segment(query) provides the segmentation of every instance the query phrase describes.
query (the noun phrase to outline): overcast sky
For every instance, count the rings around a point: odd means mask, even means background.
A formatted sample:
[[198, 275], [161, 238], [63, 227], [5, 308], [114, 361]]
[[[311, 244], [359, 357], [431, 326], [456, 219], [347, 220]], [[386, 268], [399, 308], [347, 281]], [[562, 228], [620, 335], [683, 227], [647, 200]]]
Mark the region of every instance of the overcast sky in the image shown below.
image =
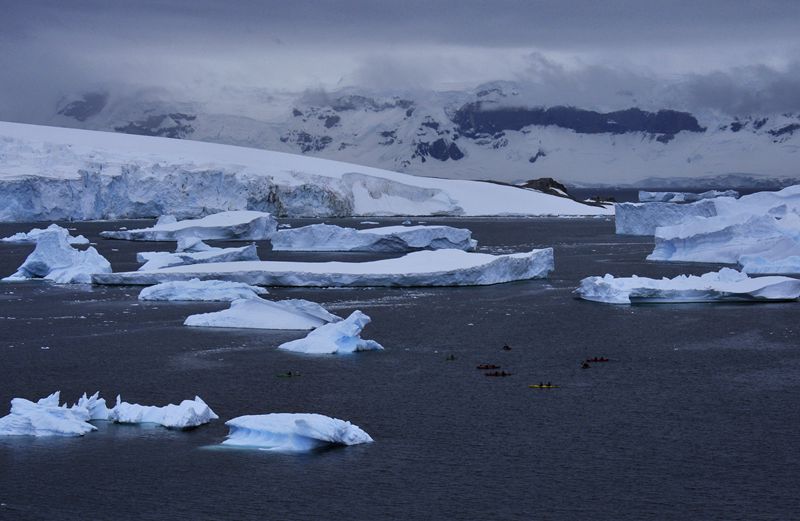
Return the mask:
[[543, 104], [564, 103], [604, 108], [636, 103], [667, 105], [695, 110], [712, 109], [732, 113], [800, 110], [800, 2], [795, 0], [625, 1], [621, 0], [501, 1], [367, 1], [345, 0], [318, 1], [102, 0], [0, 0], [0, 108], [18, 119], [49, 109], [60, 96], [100, 88], [115, 91], [143, 87], [187, 101], [215, 98], [225, 92], [329, 90], [350, 86], [392, 91], [463, 88], [496, 79], [520, 81], [530, 86]]

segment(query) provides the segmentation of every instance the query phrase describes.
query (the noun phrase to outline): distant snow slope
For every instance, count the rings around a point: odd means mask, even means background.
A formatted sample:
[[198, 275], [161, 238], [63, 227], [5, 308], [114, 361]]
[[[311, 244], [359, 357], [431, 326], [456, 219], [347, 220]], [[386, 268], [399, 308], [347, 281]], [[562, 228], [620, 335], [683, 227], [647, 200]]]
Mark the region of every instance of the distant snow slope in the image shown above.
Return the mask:
[[0, 221], [22, 221], [146, 217], [173, 214], [179, 217], [193, 217], [229, 210], [260, 210], [283, 216], [414, 215], [610, 215], [614, 210], [590, 205], [528, 189], [484, 183], [419, 177], [328, 160], [248, 148], [191, 141], [0, 122]]

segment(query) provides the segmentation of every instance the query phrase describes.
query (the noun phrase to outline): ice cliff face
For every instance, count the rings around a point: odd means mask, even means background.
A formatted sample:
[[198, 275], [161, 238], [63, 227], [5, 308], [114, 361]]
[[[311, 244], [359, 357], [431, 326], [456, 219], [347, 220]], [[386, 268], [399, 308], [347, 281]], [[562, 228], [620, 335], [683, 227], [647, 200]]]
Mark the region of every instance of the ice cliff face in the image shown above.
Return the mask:
[[152, 217], [169, 214], [182, 218], [197, 217], [230, 210], [258, 210], [281, 216], [420, 215], [610, 215], [612, 210], [549, 195], [534, 190], [474, 182], [424, 178], [350, 164], [274, 152], [198, 142], [7, 123], [0, 123], [0, 221], [79, 220], [130, 217]]

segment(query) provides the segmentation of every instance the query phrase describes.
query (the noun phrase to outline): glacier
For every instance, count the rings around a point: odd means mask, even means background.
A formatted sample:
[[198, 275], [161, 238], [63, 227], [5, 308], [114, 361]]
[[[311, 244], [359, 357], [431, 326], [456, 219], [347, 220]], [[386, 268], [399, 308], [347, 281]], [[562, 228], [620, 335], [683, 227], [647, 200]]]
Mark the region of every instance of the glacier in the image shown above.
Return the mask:
[[273, 216], [266, 212], [242, 210], [244, 211], [227, 211], [216, 213], [197, 219], [188, 219], [179, 221], [158, 223], [148, 228], [129, 230], [105, 231], [100, 234], [102, 238], [140, 241], [177, 241], [181, 238], [187, 238], [203, 240], [215, 239], [234, 240], [266, 240], [277, 230], [277, 222]]
[[117, 396], [116, 406], [109, 413], [108, 420], [118, 423], [128, 423], [132, 424], [147, 423], [158, 424], [171, 429], [190, 429], [207, 423], [219, 418], [211, 409], [198, 395], [192, 400], [184, 400], [177, 405], [171, 404], [162, 407], [156, 406], [145, 406], [121, 401], [121, 397]]
[[205, 280], [194, 279], [187, 281], [181, 281], [167, 282], [147, 287], [141, 290], [138, 297], [139, 300], [148, 301], [230, 301], [242, 299], [254, 298], [268, 293], [266, 289], [241, 283], [215, 280]]
[[331, 445], [352, 445], [370, 443], [374, 441], [365, 431], [350, 422], [318, 414], [308, 413], [273, 413], [261, 415], [250, 415], [233, 418], [225, 423], [230, 429], [226, 440], [221, 443], [225, 446], [287, 452], [305, 452]]
[[31, 243], [35, 243], [42, 234], [49, 231], [55, 231], [64, 230], [67, 234], [67, 240], [70, 245], [88, 245], [89, 241], [84, 235], [72, 236], [69, 231], [53, 223], [44, 229], [34, 228], [28, 232], [19, 232], [11, 236], [0, 239], [0, 242], [10, 242]]
[[35, 402], [22, 398], [12, 398], [10, 413], [0, 419], [0, 436], [82, 436], [97, 429], [88, 421], [94, 419], [92, 414], [96, 412], [98, 394], [94, 395], [91, 401], [84, 393], [83, 401], [71, 407], [65, 405], [59, 405], [60, 393], [58, 391]]
[[16, 272], [1, 280], [8, 281], [19, 281], [33, 279], [43, 279], [62, 284], [79, 283], [91, 283], [91, 275], [97, 273], [111, 273], [112, 269], [110, 264], [93, 246], [83, 251], [75, 249], [68, 241], [69, 234], [67, 230], [60, 228], [39, 233], [34, 251], [30, 254]]
[[[143, 263], [139, 270], [145, 271], [175, 266], [205, 263], [248, 261], [260, 260], [257, 253], [257, 249], [255, 243], [241, 248], [226, 248], [208, 247], [201, 251], [179, 251], [174, 253], [168, 252], [141, 252], [137, 254], [137, 262]], [[195, 243], [194, 248], [199, 247]]]
[[371, 340], [363, 340], [360, 336], [362, 330], [370, 321], [370, 317], [357, 309], [347, 318], [338, 322], [322, 325], [312, 331], [304, 338], [280, 344], [279, 349], [306, 354], [335, 354], [374, 350], [384, 350], [380, 344]]
[[345, 287], [364, 286], [389, 286], [393, 287], [486, 285], [523, 280], [545, 278], [554, 269], [553, 248], [543, 248], [521, 253], [498, 255], [450, 250], [417, 251], [398, 258], [364, 262], [305, 262], [255, 261], [200, 264], [167, 268], [156, 270], [96, 274], [92, 280], [97, 284], [128, 285], [148, 285], [177, 280], [208, 279], [226, 280], [261, 286]]
[[329, 160], [255, 149], [183, 140], [0, 122], [0, 156], [5, 160], [0, 175], [0, 221], [86, 220], [154, 217], [169, 214], [188, 219], [230, 210], [255, 210], [288, 217], [310, 217], [408, 215], [490, 216], [495, 215], [573, 215], [578, 216], [613, 215], [613, 209], [589, 205], [528, 189], [482, 182], [420, 177]]
[[259, 298], [247, 298], [232, 301], [229, 308], [221, 311], [192, 315], [185, 320], [184, 325], [200, 327], [237, 328], [295, 330], [309, 330], [328, 323], [341, 320], [341, 318], [330, 313], [317, 303], [301, 299], [290, 299], [279, 301], [270, 301]]
[[800, 295], [800, 279], [780, 276], [772, 276], [752, 278], [745, 274], [730, 268], [724, 268], [717, 272], [706, 273], [700, 276], [692, 276], [680, 275], [671, 279], [666, 278], [656, 279], [635, 276], [629, 277], [615, 277], [609, 274], [584, 278], [573, 294], [583, 299], [598, 302], [615, 304], [656, 303], [729, 302], [757, 302], [796, 301]]
[[655, 202], [678, 203], [687, 203], [694, 202], [705, 199], [711, 199], [719, 197], [730, 197], [739, 199], [740, 195], [737, 191], [733, 190], [717, 191], [719, 190], [710, 190], [702, 193], [680, 192], [661, 192], [639, 191], [638, 196], [639, 202]]
[[315, 224], [298, 228], [277, 231], [271, 238], [273, 251], [356, 251], [389, 252], [406, 252], [424, 249], [458, 249], [472, 252], [476, 247], [478, 242], [471, 238], [471, 230], [444, 226], [393, 226], [373, 228], [362, 230], [325, 224]]

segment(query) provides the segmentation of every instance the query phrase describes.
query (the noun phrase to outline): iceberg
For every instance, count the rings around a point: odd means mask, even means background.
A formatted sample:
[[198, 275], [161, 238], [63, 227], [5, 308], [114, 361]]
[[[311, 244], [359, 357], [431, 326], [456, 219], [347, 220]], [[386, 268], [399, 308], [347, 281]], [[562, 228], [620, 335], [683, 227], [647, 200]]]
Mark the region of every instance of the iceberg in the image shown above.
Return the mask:
[[653, 235], [658, 227], [680, 224], [688, 218], [697, 216], [706, 217], [717, 215], [717, 207], [714, 200], [705, 199], [694, 203], [684, 204], [659, 202], [647, 203], [616, 203], [615, 208], [615, 219], [616, 233], [622, 235]]
[[718, 191], [716, 190], [710, 190], [702, 193], [678, 192], [659, 192], [639, 191], [638, 196], [640, 202], [656, 202], [679, 203], [687, 203], [694, 202], [705, 199], [711, 199], [721, 197], [730, 197], [738, 199], [740, 195], [737, 191], [733, 190]]
[[271, 238], [273, 251], [362, 251], [385, 252], [405, 252], [426, 249], [459, 249], [472, 252], [478, 243], [472, 239], [470, 230], [445, 226], [395, 226], [372, 228], [361, 230], [325, 224], [316, 224], [293, 229], [277, 231]]
[[37, 239], [36, 247], [14, 274], [2, 280], [7, 281], [18, 281], [39, 278], [63, 284], [76, 283], [91, 283], [91, 275], [97, 273], [111, 273], [111, 264], [92, 247], [83, 251], [75, 249], [68, 243], [68, 231], [62, 228], [58, 230], [50, 230], [40, 234]]
[[[141, 252], [137, 254], [137, 261], [144, 264], [138, 269], [145, 271], [175, 266], [204, 263], [235, 262], [259, 260], [255, 243], [247, 246], [236, 248], [220, 248], [212, 247], [199, 251], [180, 251], [175, 253], [165, 252]], [[196, 243], [193, 248], [199, 248]]]
[[259, 298], [246, 298], [232, 301], [229, 309], [215, 312], [192, 315], [185, 320], [184, 325], [200, 327], [237, 328], [295, 330], [309, 330], [328, 323], [342, 320], [337, 316], [332, 314], [316, 303], [300, 299], [291, 299], [280, 301], [270, 301]]
[[362, 330], [370, 321], [370, 317], [357, 309], [347, 318], [338, 322], [325, 324], [312, 331], [304, 338], [280, 344], [279, 349], [306, 354], [328, 354], [351, 353], [359, 351], [378, 350], [384, 350], [380, 344], [371, 340], [363, 340], [360, 336]]
[[177, 241], [182, 237], [189, 237], [202, 240], [216, 239], [223, 240], [266, 240], [277, 230], [277, 222], [271, 214], [265, 212], [241, 210], [220, 212], [197, 219], [190, 219], [172, 222], [162, 222], [148, 228], [129, 230], [105, 231], [100, 234], [103, 238], [139, 241]]
[[739, 257], [738, 262], [743, 272], [750, 274], [800, 274], [800, 256], [796, 255], [790, 255], [785, 257], [772, 259], [756, 254], [744, 255]]
[[304, 413], [273, 413], [261, 415], [250, 415], [234, 418], [226, 422], [229, 432], [227, 439], [221, 443], [227, 446], [290, 452], [304, 452], [332, 445], [343, 445], [347, 446], [366, 443], [370, 443], [374, 441], [365, 431], [350, 422], [318, 414]]
[[197, 396], [192, 400], [184, 400], [179, 405], [169, 404], [163, 407], [153, 406], [146, 406], [122, 402], [118, 395], [115, 407], [109, 413], [108, 420], [120, 423], [128, 423], [132, 424], [145, 423], [159, 424], [167, 428], [176, 429], [190, 429], [208, 423], [219, 418], [202, 399]]
[[94, 419], [92, 414], [97, 414], [100, 405], [97, 400], [97, 394], [92, 397], [94, 401], [84, 396], [84, 401], [69, 408], [65, 405], [59, 405], [60, 393], [57, 391], [49, 396], [34, 402], [21, 398], [12, 398], [10, 414], [0, 419], [0, 435], [7, 436], [25, 435], [30, 436], [80, 436], [97, 429], [87, 421]]
[[177, 281], [158, 284], [144, 288], [139, 294], [138, 299], [145, 301], [232, 301], [242, 299], [256, 298], [260, 295], [268, 293], [266, 289], [241, 283], [225, 281], [192, 279], [188, 281]]
[[595, 276], [583, 279], [574, 293], [582, 299], [599, 302], [617, 304], [654, 303], [729, 302], [757, 302], [796, 301], [800, 295], [800, 279], [780, 276], [773, 276], [752, 278], [745, 274], [730, 268], [724, 268], [718, 272], [712, 272], [697, 276], [681, 275], [671, 279], [667, 278], [657, 279], [641, 277], [615, 277], [609, 274], [602, 277]]
[[88, 245], [89, 241], [84, 235], [70, 236], [69, 231], [55, 224], [51, 224], [46, 229], [34, 228], [28, 232], [20, 232], [5, 238], [0, 238], [0, 242], [35, 243], [42, 234], [46, 232], [63, 230], [67, 236], [67, 242], [72, 245]]
[[92, 278], [96, 284], [132, 285], [147, 285], [176, 280], [205, 279], [227, 280], [262, 286], [347, 287], [387, 286], [393, 287], [486, 285], [523, 280], [545, 278], [554, 268], [552, 247], [521, 253], [497, 255], [450, 250], [417, 251], [398, 258], [364, 262], [303, 262], [257, 261], [200, 264], [167, 268], [157, 270], [98, 274]]

